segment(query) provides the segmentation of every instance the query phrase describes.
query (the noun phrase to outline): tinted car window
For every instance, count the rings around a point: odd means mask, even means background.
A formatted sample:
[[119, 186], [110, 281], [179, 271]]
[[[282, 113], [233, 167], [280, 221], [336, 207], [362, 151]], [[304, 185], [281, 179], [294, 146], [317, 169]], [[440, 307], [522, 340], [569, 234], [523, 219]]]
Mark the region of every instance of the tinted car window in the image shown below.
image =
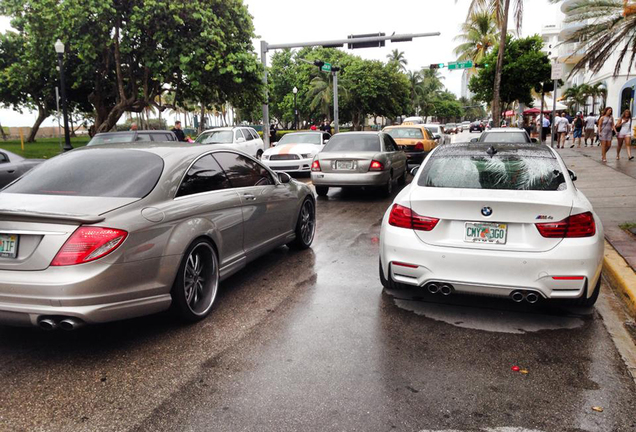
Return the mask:
[[147, 134], [139, 133], [137, 136], [136, 141], [152, 141], [151, 134]]
[[243, 134], [241, 133], [240, 129], [236, 129], [234, 137], [235, 137], [235, 141], [236, 143], [239, 139], [240, 138], [244, 138]]
[[259, 139], [259, 136], [257, 132], [253, 129], [248, 129], [250, 134], [252, 135], [253, 139]]
[[183, 196], [229, 188], [230, 184], [224, 172], [221, 168], [216, 160], [210, 155], [206, 155], [197, 160], [191, 167], [186, 174], [178, 191], [176, 196]]
[[489, 143], [529, 143], [530, 141], [526, 133], [522, 131], [516, 132], [483, 132], [478, 142]]
[[318, 133], [292, 133], [284, 135], [278, 142], [278, 145], [291, 144], [289, 143], [298, 144], [313, 144], [317, 145], [322, 144], [321, 140], [322, 134]]
[[555, 158], [515, 155], [487, 156], [489, 155], [481, 155], [433, 156], [425, 166], [424, 170], [418, 181], [418, 186], [431, 187], [481, 189], [555, 191], [565, 189], [565, 182], [558, 163]]
[[269, 171], [255, 161], [238, 154], [227, 152], [218, 152], [213, 155], [223, 169], [229, 179], [231, 187], [235, 188], [268, 185], [274, 185], [275, 183]]
[[378, 135], [374, 134], [346, 133], [342, 134], [337, 134], [331, 138], [329, 142], [325, 145], [324, 152], [345, 152], [368, 151], [380, 152], [380, 141]]
[[401, 138], [410, 139], [420, 139], [424, 138], [423, 133], [421, 128], [393, 128], [395, 129], [390, 129], [386, 131], [392, 138], [397, 139]]
[[106, 197], [127, 197], [140, 198], [146, 196], [155, 186], [162, 172], [164, 164], [162, 158], [152, 153], [134, 150], [102, 149], [75, 151], [56, 157], [41, 164], [27, 173], [2, 192], [29, 194]]
[[7, 155], [3, 153], [0, 153], [0, 163], [4, 163], [9, 162], [9, 159]]
[[392, 139], [389, 135], [383, 135], [384, 144], [385, 148], [385, 151], [390, 152], [396, 151], [396, 145], [395, 145], [393, 140]]
[[245, 137], [246, 141], [250, 141], [254, 139], [253, 138], [249, 131], [250, 130], [245, 129], [241, 129], [242, 132], [244, 137]]
[[117, 143], [129, 142], [133, 142], [135, 136], [134, 131], [130, 133], [106, 134], [98, 134], [91, 139], [87, 145], [90, 146], [102, 144]]
[[426, 128], [434, 134], [438, 134], [440, 131], [439, 132], [439, 127], [435, 126], [430, 126]]
[[233, 132], [229, 130], [222, 130], [220, 131], [213, 131], [209, 133], [203, 133], [196, 138], [195, 142], [202, 144], [221, 144], [232, 143]]

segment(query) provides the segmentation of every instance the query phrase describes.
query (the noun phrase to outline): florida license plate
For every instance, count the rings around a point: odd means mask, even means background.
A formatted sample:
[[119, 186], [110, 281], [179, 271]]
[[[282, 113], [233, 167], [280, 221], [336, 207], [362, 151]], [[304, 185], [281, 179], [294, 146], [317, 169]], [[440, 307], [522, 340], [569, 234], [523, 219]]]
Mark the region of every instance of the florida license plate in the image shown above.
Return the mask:
[[507, 239], [507, 224], [492, 223], [488, 223], [466, 222], [465, 224], [464, 241], [474, 243], [484, 243], [505, 244]]
[[0, 234], [0, 257], [7, 258], [16, 258], [17, 254], [18, 246], [18, 235], [10, 234]]
[[339, 170], [351, 170], [354, 168], [354, 164], [353, 161], [337, 161], [336, 164], [336, 168]]

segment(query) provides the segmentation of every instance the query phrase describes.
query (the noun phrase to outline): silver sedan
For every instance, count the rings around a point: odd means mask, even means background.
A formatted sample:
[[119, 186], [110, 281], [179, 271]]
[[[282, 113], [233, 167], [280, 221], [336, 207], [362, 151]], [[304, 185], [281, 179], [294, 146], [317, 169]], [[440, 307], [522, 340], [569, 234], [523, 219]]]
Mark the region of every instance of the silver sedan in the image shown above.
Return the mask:
[[311, 178], [319, 196], [326, 196], [330, 187], [377, 187], [385, 194], [389, 196], [392, 192], [393, 184], [396, 180], [401, 185], [405, 184], [407, 173], [407, 158], [404, 152], [399, 150], [397, 145], [390, 135], [380, 132], [348, 132], [334, 135], [321, 152], [316, 155], [312, 164]]
[[5, 186], [13, 181], [31, 169], [44, 161], [44, 159], [27, 159], [5, 150], [0, 149], [0, 188]]
[[245, 267], [248, 262], [281, 245], [306, 249], [312, 244], [315, 230], [315, 202], [311, 190], [284, 173], [276, 174], [254, 159], [240, 152], [185, 144], [147, 143], [96, 146], [79, 149], [51, 159], [28, 173], [0, 193], [0, 324], [35, 325], [45, 329], [61, 328], [70, 330], [87, 323], [98, 323], [152, 314], [172, 307], [186, 320], [195, 321], [205, 317], [213, 306], [220, 281]]

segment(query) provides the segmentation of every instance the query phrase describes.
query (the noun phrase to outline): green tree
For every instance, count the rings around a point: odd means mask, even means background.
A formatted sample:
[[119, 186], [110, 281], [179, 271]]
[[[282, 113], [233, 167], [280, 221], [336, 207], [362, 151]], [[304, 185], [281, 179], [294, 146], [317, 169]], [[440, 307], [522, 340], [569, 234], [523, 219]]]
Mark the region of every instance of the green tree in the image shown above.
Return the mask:
[[488, 10], [477, 10], [470, 14], [465, 23], [462, 24], [461, 29], [462, 32], [453, 39], [461, 43], [454, 50], [455, 55], [458, 56], [458, 60], [471, 60], [475, 63], [479, 63], [497, 42], [498, 32], [496, 18], [492, 12]]
[[582, 111], [580, 106], [584, 106], [590, 94], [591, 87], [585, 83], [580, 85], [574, 85], [566, 89], [563, 94], [563, 97], [572, 105], [570, 109], [575, 108], [576, 111]]
[[420, 97], [422, 96], [424, 89], [422, 85], [423, 81], [421, 73], [417, 71], [409, 71], [407, 74], [407, 78], [409, 82], [410, 93], [411, 103], [410, 110], [410, 114], [417, 114], [417, 108], [419, 104]]
[[438, 69], [422, 69], [420, 73], [422, 77], [422, 81], [420, 88], [419, 106], [421, 110], [421, 114], [426, 117], [433, 116], [436, 103], [439, 102], [438, 95], [444, 88], [442, 81], [443, 77]]
[[433, 115], [437, 117], [441, 121], [446, 122], [450, 120], [455, 121], [462, 117], [464, 111], [461, 104], [453, 93], [446, 91], [444, 91], [437, 94], [433, 103]]
[[386, 56], [389, 64], [394, 64], [401, 71], [406, 71], [406, 66], [408, 65], [408, 61], [405, 57], [405, 53], [396, 49], [395, 49], [391, 51], [391, 53]]
[[[501, 78], [501, 101], [507, 106], [516, 100], [530, 106], [533, 100], [532, 93], [533, 89], [540, 87], [542, 83], [550, 80], [551, 68], [549, 59], [541, 50], [543, 43], [539, 36], [517, 39], [508, 36], [505, 53], [504, 66]], [[481, 66], [489, 64], [481, 69], [477, 75], [472, 77], [469, 84], [469, 88], [475, 95], [475, 99], [488, 103], [493, 101], [494, 83], [497, 69], [492, 66], [498, 54], [497, 49], [483, 58]]]

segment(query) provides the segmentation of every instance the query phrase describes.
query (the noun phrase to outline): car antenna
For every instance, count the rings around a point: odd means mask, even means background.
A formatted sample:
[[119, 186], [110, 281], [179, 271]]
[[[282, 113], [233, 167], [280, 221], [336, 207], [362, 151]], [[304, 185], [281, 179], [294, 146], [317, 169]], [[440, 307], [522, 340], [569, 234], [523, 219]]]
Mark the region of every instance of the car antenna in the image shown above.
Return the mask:
[[487, 153], [488, 155], [492, 156], [496, 154], [497, 153], [497, 149], [492, 146], [492, 145], [488, 148]]

